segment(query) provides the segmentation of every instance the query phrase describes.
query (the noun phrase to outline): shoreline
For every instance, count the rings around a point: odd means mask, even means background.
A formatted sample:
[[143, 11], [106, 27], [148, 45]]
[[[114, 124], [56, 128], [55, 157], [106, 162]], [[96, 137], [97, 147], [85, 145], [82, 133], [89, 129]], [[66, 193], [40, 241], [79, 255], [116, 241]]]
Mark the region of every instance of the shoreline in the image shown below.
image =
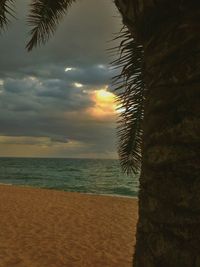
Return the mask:
[[34, 186], [28, 185], [20, 185], [5, 183], [0, 183], [0, 186], [10, 186], [26, 188], [38, 189], [45, 190], [55, 191], [59, 192], [74, 193], [84, 194], [88, 195], [101, 196], [116, 197], [123, 198], [127, 198], [134, 199], [138, 200], [138, 196], [131, 196], [116, 194], [102, 194], [86, 192], [72, 191], [61, 190], [60, 188], [60, 190], [55, 188], [41, 187]]
[[114, 267], [118, 266], [123, 267], [131, 267], [135, 240], [135, 230], [138, 217], [137, 200], [132, 198], [116, 197], [52, 190], [29, 187], [0, 185], [0, 212], [1, 216], [0, 225], [0, 267], [10, 266], [21, 267], [61, 267], [65, 266], [74, 267]]

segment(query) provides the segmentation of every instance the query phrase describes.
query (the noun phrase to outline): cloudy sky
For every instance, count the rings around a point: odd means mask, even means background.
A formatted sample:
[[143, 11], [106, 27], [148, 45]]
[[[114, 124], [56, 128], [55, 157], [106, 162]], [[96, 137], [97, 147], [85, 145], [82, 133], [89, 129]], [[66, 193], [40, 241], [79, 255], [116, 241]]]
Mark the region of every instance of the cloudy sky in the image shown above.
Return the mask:
[[110, 41], [113, 37], [113, 33], [119, 32], [121, 25], [121, 21], [112, 1], [104, 0], [80, 0], [75, 4], [59, 26], [55, 35], [44, 47], [38, 48], [29, 54], [24, 48], [28, 38], [28, 29], [26, 24], [27, 8], [27, 0], [18, 0], [16, 9], [18, 19], [12, 21], [8, 30], [0, 36], [0, 49], [1, 53], [0, 60], [0, 156], [51, 157], [67, 157], [112, 158], [117, 157], [116, 150], [116, 115], [114, 97], [110, 83], [113, 71], [109, 66], [110, 58], [106, 49], [116, 45]]

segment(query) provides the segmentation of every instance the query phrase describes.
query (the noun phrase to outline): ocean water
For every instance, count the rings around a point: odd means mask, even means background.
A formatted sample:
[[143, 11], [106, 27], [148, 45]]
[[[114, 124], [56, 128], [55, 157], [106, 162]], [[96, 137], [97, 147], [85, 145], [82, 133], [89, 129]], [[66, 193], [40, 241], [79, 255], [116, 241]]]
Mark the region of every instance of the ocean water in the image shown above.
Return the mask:
[[0, 183], [5, 184], [29, 186], [43, 188], [53, 189], [74, 192], [115, 195], [130, 196], [137, 196], [138, 192], [138, 175], [127, 176], [123, 174], [120, 168], [118, 160], [81, 159], [33, 158], [0, 158]]

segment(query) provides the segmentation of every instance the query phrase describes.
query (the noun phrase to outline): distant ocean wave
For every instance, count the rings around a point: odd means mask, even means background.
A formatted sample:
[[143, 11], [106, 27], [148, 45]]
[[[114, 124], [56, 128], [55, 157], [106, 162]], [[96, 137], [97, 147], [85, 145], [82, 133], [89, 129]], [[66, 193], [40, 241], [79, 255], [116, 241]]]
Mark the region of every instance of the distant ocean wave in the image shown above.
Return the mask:
[[27, 186], [60, 190], [65, 191], [87, 193], [94, 194], [115, 195], [132, 197], [136, 197], [138, 194], [138, 188], [139, 184], [138, 179], [139, 175], [131, 176], [127, 176], [123, 174], [120, 168], [118, 160], [87, 159], [76, 159], [28, 158], [0, 158], [0, 184], [17, 185]]

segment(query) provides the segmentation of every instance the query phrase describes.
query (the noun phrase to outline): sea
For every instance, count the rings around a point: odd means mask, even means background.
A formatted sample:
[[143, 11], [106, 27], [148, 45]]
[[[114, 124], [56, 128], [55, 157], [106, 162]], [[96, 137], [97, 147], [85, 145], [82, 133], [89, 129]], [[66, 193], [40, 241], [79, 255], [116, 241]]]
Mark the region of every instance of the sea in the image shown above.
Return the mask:
[[35, 187], [40, 188], [54, 189], [71, 192], [77, 192], [95, 194], [112, 195], [130, 197], [137, 197], [139, 184], [139, 174], [127, 176], [122, 171], [118, 160], [106, 159], [75, 159], [53, 158], [0, 158], [0, 184], [4, 184]]

